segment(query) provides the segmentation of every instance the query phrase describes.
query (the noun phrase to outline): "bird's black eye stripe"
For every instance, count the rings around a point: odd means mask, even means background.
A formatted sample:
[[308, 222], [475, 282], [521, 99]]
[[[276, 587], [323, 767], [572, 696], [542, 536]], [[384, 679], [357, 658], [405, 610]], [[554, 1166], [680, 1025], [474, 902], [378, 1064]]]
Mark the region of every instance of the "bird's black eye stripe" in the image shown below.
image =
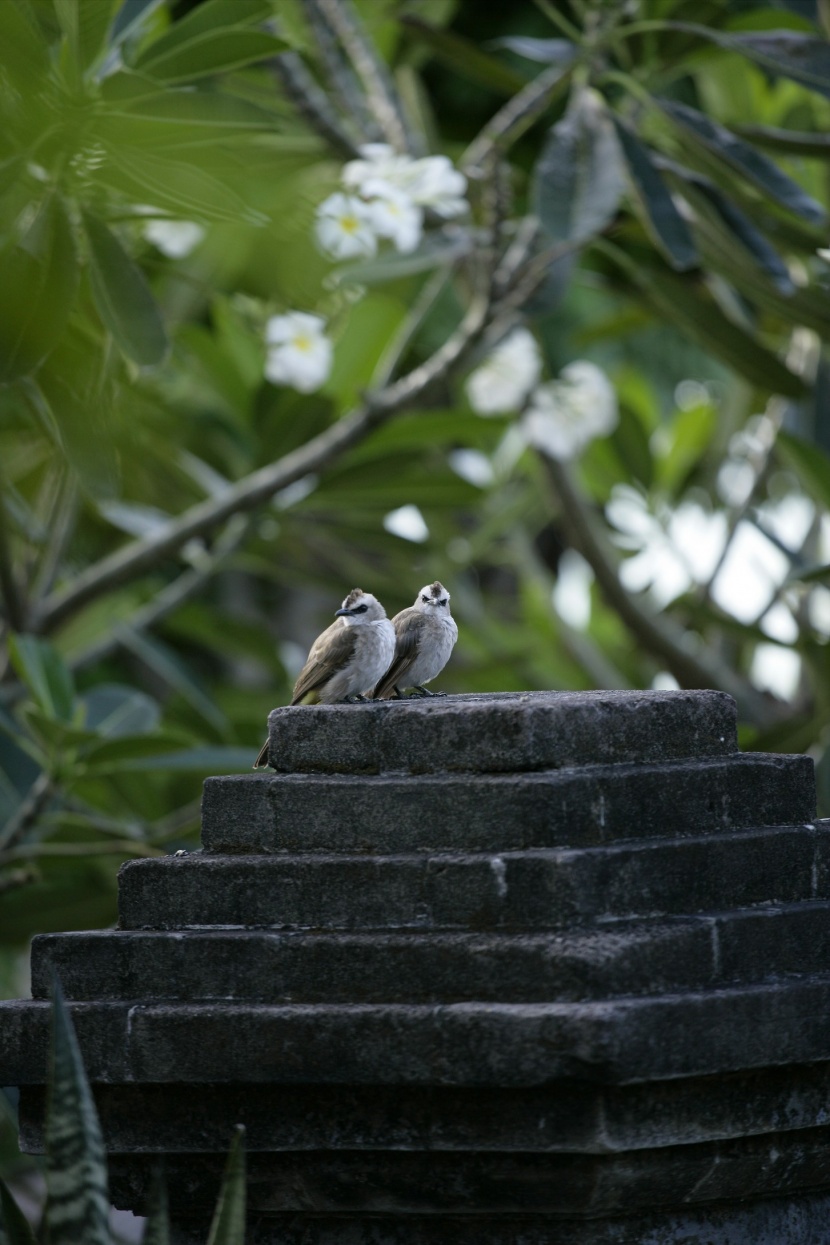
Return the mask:
[[352, 612], [361, 614], [367, 612], [369, 606], [365, 603], [355, 608], [356, 609]]
[[429, 604], [430, 603], [430, 599], [427, 595], [422, 595], [421, 600], [425, 603]]

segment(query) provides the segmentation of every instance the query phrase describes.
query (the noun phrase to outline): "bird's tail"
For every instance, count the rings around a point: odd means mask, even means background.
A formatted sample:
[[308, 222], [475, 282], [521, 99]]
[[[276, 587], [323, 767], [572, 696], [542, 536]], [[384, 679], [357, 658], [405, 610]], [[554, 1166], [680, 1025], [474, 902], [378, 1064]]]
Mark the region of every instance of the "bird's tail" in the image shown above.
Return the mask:
[[252, 767], [254, 769], [267, 766], [268, 764], [268, 756], [270, 739], [267, 737]]

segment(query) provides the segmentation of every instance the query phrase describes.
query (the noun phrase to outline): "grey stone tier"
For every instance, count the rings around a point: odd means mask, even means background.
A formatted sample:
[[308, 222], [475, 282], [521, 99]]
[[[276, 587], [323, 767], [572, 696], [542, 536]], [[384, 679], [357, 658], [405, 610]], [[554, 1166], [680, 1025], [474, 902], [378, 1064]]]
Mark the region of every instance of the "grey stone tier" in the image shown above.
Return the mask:
[[601, 692], [544, 692], [487, 694], [386, 701], [354, 705], [321, 705], [277, 708], [269, 716], [269, 762], [278, 772], [363, 774], [391, 772], [519, 772], [599, 763], [642, 762], [691, 757], [728, 755], [737, 751], [735, 702], [721, 692]]
[[244, 775], [207, 779], [202, 800], [202, 843], [211, 852], [303, 852], [500, 851], [568, 845], [576, 846], [650, 837], [677, 837], [755, 825], [770, 825], [812, 819], [815, 809], [813, 766], [808, 756], [749, 755], [658, 763], [585, 766], [530, 774], [387, 776]]
[[269, 721], [272, 772], [209, 779], [204, 786], [201, 852], [128, 862], [119, 874], [119, 929], [41, 936], [32, 944], [32, 1000], [0, 1003], [0, 1083], [21, 1085], [20, 1120], [25, 1145], [41, 1150], [51, 974], [61, 977], [99, 1105], [116, 1203], [141, 1211], [156, 1158], [166, 1154], [176, 1245], [202, 1245], [234, 1124], [248, 1127], [250, 1245], [828, 1245], [830, 1230], [830, 821], [816, 820], [812, 764], [808, 758], [737, 753], [734, 703], [717, 692], [510, 694], [274, 710]]

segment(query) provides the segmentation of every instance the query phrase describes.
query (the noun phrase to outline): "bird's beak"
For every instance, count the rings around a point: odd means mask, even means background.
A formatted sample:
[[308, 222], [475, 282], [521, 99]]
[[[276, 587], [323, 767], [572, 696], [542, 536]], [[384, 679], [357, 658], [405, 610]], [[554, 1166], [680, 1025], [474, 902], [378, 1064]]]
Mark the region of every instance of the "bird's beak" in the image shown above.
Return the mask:
[[350, 616], [354, 613], [352, 609], [345, 608], [341, 608], [335, 611], [334, 617], [343, 616]]

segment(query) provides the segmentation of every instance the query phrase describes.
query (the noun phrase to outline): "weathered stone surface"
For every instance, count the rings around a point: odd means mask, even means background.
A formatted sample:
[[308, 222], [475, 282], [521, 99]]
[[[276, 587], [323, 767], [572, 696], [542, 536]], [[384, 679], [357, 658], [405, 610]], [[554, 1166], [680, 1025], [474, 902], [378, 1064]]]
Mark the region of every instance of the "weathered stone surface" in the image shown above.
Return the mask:
[[[567, 1079], [531, 1088], [278, 1084], [94, 1085], [105, 1141], [110, 1152], [223, 1153], [237, 1123], [245, 1124], [247, 1151], [392, 1150], [612, 1153], [814, 1128], [830, 1117], [830, 1064], [820, 1063], [618, 1086]], [[20, 1101], [21, 1137], [26, 1151], [43, 1153], [44, 1088], [23, 1086]]]
[[[246, 1245], [827, 1245], [827, 1224], [830, 1220], [830, 1195], [805, 1195], [745, 1202], [735, 1200], [710, 1207], [679, 1208], [602, 1220], [554, 1219], [538, 1216], [500, 1216], [471, 1214], [438, 1218], [426, 1215], [320, 1216], [311, 1211], [302, 1214], [254, 1219], [246, 1235]], [[179, 1219], [174, 1222], [173, 1245], [203, 1245], [206, 1223]]]
[[[567, 1077], [618, 1083], [730, 1072], [753, 1067], [830, 1060], [830, 1032], [825, 1020], [830, 1001], [830, 975], [767, 985], [582, 1003], [399, 1005], [128, 1004], [73, 1004], [73, 1013], [82, 1015], [80, 1043], [90, 1077], [95, 1081], [284, 1083], [521, 1086], [539, 1085]], [[9, 1009], [25, 1012], [25, 1040], [11, 1044], [1, 1069], [6, 1085], [36, 1084], [43, 1080], [48, 1004], [0, 1004], [0, 1021], [8, 1033]]]
[[[678, 1205], [806, 1191], [824, 1184], [830, 1156], [830, 1131], [823, 1128], [697, 1145], [635, 1151], [619, 1155], [507, 1154], [448, 1152], [315, 1152], [271, 1154], [249, 1153], [247, 1161], [248, 1204], [252, 1214], [277, 1215], [313, 1209], [320, 1213], [464, 1214], [473, 1205], [480, 1213], [592, 1217], [666, 1205]], [[187, 1215], [209, 1204], [221, 1180], [225, 1155], [171, 1158], [166, 1166], [171, 1210]], [[145, 1198], [153, 1180], [153, 1160], [112, 1158], [109, 1179], [116, 1204], [134, 1206]]]
[[152, 858], [128, 862], [119, 873], [119, 907], [122, 928], [178, 928], [211, 926], [277, 926], [311, 928], [557, 928], [610, 918], [685, 914], [757, 904], [824, 898], [815, 894], [816, 845], [830, 830], [801, 825], [690, 839], [618, 844], [611, 847], [523, 852], [381, 856], [202, 856]]
[[270, 764], [282, 772], [380, 773], [390, 771], [420, 773], [445, 771], [508, 772], [635, 760], [645, 762], [681, 757], [729, 754], [737, 750], [735, 704], [727, 694], [713, 691], [677, 692], [603, 691], [599, 692], [546, 692], [463, 695], [434, 699], [376, 702], [354, 705], [320, 705], [277, 708], [269, 715]]
[[616, 922], [604, 927], [538, 934], [394, 932], [343, 933], [260, 930], [193, 930], [186, 939], [158, 931], [102, 931], [38, 936], [32, 945], [32, 991], [34, 998], [48, 998], [53, 971], [57, 971], [66, 997], [75, 1000], [257, 1000], [270, 1003], [329, 1002], [569, 1001], [761, 981], [772, 976], [824, 972], [830, 968], [830, 902], [820, 901], [779, 907], [737, 910], [723, 915], [642, 922]]
[[202, 843], [210, 852], [395, 852], [415, 850], [502, 851], [664, 836], [673, 838], [735, 828], [811, 820], [815, 812], [815, 783], [812, 760], [806, 756], [751, 755], [667, 763], [570, 768], [533, 774], [493, 775], [355, 776], [249, 775], [209, 778], [205, 784], [202, 805]]

